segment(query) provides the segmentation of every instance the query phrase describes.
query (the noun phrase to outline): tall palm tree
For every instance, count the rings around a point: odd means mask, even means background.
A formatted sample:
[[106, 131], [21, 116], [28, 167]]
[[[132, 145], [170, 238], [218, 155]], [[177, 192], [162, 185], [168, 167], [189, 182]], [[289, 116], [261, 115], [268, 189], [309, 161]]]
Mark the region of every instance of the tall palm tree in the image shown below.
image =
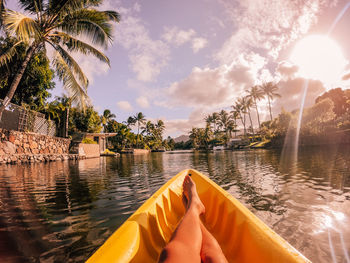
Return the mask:
[[[120, 18], [118, 13], [114, 11], [101, 11], [97, 9], [101, 4], [103, 0], [20, 0], [19, 4], [29, 15], [15, 11], [5, 9], [2, 20], [3, 26], [7, 34], [18, 39], [18, 42], [25, 42], [28, 46], [25, 57], [20, 68], [14, 78], [11, 84], [8, 92], [0, 108], [0, 120], [4, 110], [12, 98], [21, 79], [29, 61], [35, 53], [41, 50], [46, 51], [46, 46], [52, 47], [54, 51], [54, 55], [52, 60], [52, 64], [58, 77], [63, 83], [63, 87], [68, 90], [72, 99], [72, 102], [83, 108], [88, 101], [87, 90], [88, 80], [79, 65], [71, 55], [70, 52], [79, 52], [85, 55], [90, 54], [109, 65], [109, 60], [103, 53], [92, 45], [98, 45], [102, 47], [107, 47], [108, 43], [112, 40], [112, 22], [119, 22]], [[0, 55], [0, 64], [9, 64], [15, 51], [16, 45], [7, 51]], [[87, 43], [79, 39], [88, 39]]]
[[138, 148], [139, 137], [139, 133], [140, 125], [145, 123], [146, 120], [145, 117], [142, 112], [137, 113], [134, 117], [133, 117], [135, 121], [136, 124], [137, 122], [137, 140], [136, 144]]
[[238, 125], [237, 124], [237, 118], [238, 120], [240, 116], [239, 111], [237, 111], [234, 107], [235, 106], [232, 106], [233, 108], [232, 112], [231, 110], [231, 115], [234, 123], [235, 129], [234, 127], [235, 137], [237, 137], [237, 129], [236, 129]]
[[211, 114], [208, 114], [204, 119], [206, 122], [207, 126], [211, 127], [211, 124], [213, 124], [213, 118]]
[[250, 122], [253, 135], [254, 137], [254, 130], [252, 121], [251, 116], [250, 109], [253, 105], [253, 101], [251, 97], [247, 96], [245, 98], [245, 107], [247, 110], [247, 111], [249, 118]]
[[261, 128], [260, 118], [258, 109], [257, 105], [257, 101], [258, 101], [264, 98], [264, 95], [259, 86], [256, 85], [256, 86], [251, 87], [251, 89], [247, 91], [248, 95], [253, 101], [253, 106], [255, 106], [258, 121], [259, 129]]
[[235, 104], [235, 105], [232, 106], [236, 112], [237, 111], [239, 114], [239, 116], [243, 125], [244, 129], [244, 137], [246, 134], [246, 107], [245, 98], [243, 97], [239, 98], [238, 98]]
[[112, 113], [111, 112], [109, 109], [105, 109], [107, 110], [104, 110], [103, 115], [101, 117], [101, 121], [104, 128], [104, 132], [106, 132], [107, 126], [110, 121], [114, 118], [116, 117], [116, 115]]
[[224, 130], [226, 137], [225, 142], [226, 144], [229, 138], [228, 133], [228, 128], [231, 116], [224, 110], [221, 110], [219, 113], [220, 121], [219, 123], [221, 128], [223, 128], [223, 132]]
[[272, 100], [277, 97], [278, 98], [282, 97], [281, 96], [281, 95], [277, 93], [278, 87], [277, 85], [272, 82], [268, 82], [261, 85], [260, 88], [264, 95], [265, 96], [267, 97], [268, 101], [270, 116], [271, 122], [272, 120], [271, 103]]
[[218, 113], [216, 112], [215, 111], [212, 115], [212, 119], [214, 127], [214, 133], [217, 132], [217, 125], [219, 121], [220, 118]]

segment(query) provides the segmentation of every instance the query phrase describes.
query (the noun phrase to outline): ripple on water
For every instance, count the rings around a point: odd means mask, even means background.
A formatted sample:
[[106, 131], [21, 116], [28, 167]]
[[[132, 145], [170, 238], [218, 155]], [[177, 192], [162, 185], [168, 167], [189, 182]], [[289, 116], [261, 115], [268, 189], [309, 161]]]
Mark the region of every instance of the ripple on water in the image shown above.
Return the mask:
[[162, 185], [179, 171], [189, 168], [194, 168], [204, 173], [238, 199], [279, 234], [314, 262], [332, 262], [331, 246], [338, 262], [346, 262], [346, 252], [350, 246], [350, 221], [350, 176], [348, 168], [350, 161], [349, 149], [339, 149], [334, 160], [330, 160], [327, 149], [315, 149], [308, 151], [301, 151], [296, 165], [281, 164], [279, 151], [268, 150], [206, 153], [200, 152], [170, 153], [157, 153], [144, 156], [123, 156], [119, 158], [105, 158], [84, 160], [77, 162], [68, 162], [30, 165], [12, 166], [0, 170], [0, 230], [6, 231], [11, 242], [18, 245], [7, 249], [14, 255], [22, 255], [31, 262], [83, 262], [146, 200]]

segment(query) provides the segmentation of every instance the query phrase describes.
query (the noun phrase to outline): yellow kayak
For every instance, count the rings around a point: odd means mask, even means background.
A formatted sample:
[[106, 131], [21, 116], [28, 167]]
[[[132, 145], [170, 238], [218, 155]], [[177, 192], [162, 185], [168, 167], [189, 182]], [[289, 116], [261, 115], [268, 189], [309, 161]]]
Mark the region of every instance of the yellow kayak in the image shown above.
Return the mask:
[[196, 184], [198, 193], [206, 209], [205, 215], [202, 219], [204, 224], [217, 240], [229, 262], [309, 262], [306, 258], [253, 214], [236, 199], [207, 177], [195, 170], [184, 170], [167, 182], [153, 195], [117, 230], [108, 239], [88, 260], [87, 263], [128, 262], [157, 262], [160, 252], [170, 239], [174, 231], [184, 214], [185, 210], [182, 201], [182, 184], [185, 176], [189, 173]]

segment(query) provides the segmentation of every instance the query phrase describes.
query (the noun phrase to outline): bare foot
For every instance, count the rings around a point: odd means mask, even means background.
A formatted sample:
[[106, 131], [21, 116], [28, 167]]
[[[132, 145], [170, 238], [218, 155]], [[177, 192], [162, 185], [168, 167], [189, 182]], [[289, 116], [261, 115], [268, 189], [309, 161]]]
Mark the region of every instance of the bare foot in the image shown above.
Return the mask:
[[196, 186], [192, 179], [187, 175], [184, 180], [183, 185], [183, 201], [185, 205], [187, 211], [191, 209], [194, 209], [199, 213], [197, 214], [201, 214], [205, 212], [205, 208], [203, 204], [200, 199], [196, 190]]

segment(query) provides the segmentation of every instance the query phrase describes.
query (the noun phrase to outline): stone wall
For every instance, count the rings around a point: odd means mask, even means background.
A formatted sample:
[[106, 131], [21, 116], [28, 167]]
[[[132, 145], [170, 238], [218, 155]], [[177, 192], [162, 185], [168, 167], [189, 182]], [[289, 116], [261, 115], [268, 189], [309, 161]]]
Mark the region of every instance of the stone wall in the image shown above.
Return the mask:
[[68, 156], [70, 142], [71, 140], [69, 139], [54, 137], [33, 133], [20, 132], [11, 130], [0, 129], [0, 163], [32, 162], [61, 160], [70, 159], [76, 159], [80, 157], [76, 156]]

